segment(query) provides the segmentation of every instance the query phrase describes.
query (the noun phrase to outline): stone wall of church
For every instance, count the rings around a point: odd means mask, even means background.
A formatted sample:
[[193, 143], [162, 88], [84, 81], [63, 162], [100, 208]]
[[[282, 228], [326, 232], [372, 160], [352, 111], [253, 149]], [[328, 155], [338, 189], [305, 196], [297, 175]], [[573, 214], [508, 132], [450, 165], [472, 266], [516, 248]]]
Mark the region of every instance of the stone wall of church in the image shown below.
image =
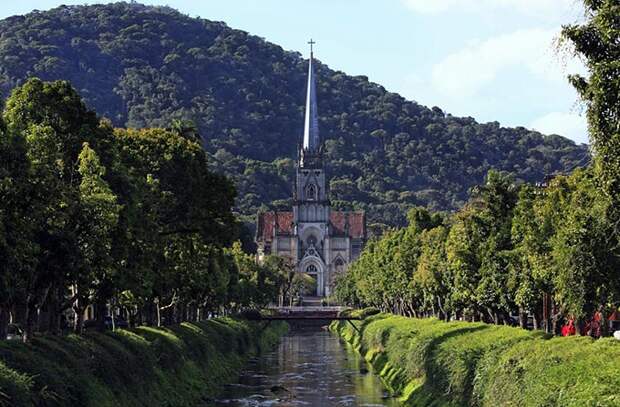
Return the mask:
[[330, 210], [328, 206], [323, 204], [315, 203], [306, 203], [303, 205], [298, 207], [298, 222], [326, 222], [327, 219], [329, 219], [329, 214]]
[[276, 239], [277, 243], [277, 247], [275, 247], [273, 253], [279, 256], [286, 257], [293, 259], [297, 258], [296, 257], [296, 243], [295, 245], [296, 238], [288, 236], [278, 236]]

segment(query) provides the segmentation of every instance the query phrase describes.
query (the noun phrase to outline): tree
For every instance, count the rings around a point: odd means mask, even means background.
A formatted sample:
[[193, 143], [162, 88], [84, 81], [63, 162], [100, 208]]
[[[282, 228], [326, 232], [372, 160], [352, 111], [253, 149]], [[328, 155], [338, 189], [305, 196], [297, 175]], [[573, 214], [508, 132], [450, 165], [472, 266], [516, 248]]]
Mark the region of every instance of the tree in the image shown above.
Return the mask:
[[521, 188], [518, 201], [515, 208], [511, 232], [514, 251], [511, 259], [508, 285], [519, 309], [519, 323], [522, 328], [526, 328], [527, 314], [531, 313], [534, 318], [534, 327], [536, 330], [541, 319], [543, 295], [552, 292], [552, 278], [550, 278], [551, 259], [549, 243], [549, 239], [554, 230], [552, 226], [550, 216], [542, 216], [540, 207], [544, 205], [544, 189], [526, 185]]
[[104, 178], [106, 171], [95, 152], [86, 141], [78, 157], [78, 172], [81, 177], [79, 188], [79, 217], [76, 233], [77, 245], [81, 263], [73, 280], [74, 284], [74, 295], [76, 299], [74, 306], [77, 315], [75, 329], [79, 333], [82, 329], [82, 318], [85, 308], [90, 302], [91, 296], [96, 307], [96, 317], [100, 329], [104, 328], [104, 319], [107, 303], [115, 293], [116, 285], [114, 281], [119, 271], [115, 269], [112, 255], [113, 237], [113, 232], [117, 225], [121, 208], [117, 202], [117, 198]]
[[34, 232], [33, 225], [30, 221], [33, 208], [29, 207], [27, 197], [29, 193], [28, 176], [29, 166], [26, 151], [25, 140], [21, 135], [8, 133], [0, 117], [0, 260], [0, 315], [0, 338], [6, 337], [8, 323], [15, 312], [15, 306], [21, 303], [26, 296], [27, 280], [23, 277], [31, 275], [36, 267], [38, 246], [34, 241]]
[[618, 301], [618, 286], [616, 272], [618, 264], [618, 258], [614, 251], [617, 244], [612, 232], [613, 228], [605, 215], [608, 211], [609, 201], [597, 191], [590, 173], [582, 171], [577, 171], [567, 180], [572, 190], [570, 200], [562, 219], [558, 224], [556, 233], [551, 240], [554, 269], [554, 286], [555, 298], [565, 316], [572, 316], [579, 322], [590, 317], [601, 307], [607, 308], [610, 302]]
[[79, 184], [81, 179], [77, 164], [83, 141], [88, 141], [100, 151], [99, 157], [105, 157], [105, 162], [112, 162], [114, 154], [111, 147], [112, 135], [109, 127], [101, 126], [95, 113], [87, 109], [77, 93], [66, 81], [47, 83], [34, 78], [15, 90], [7, 101], [3, 116], [8, 133], [15, 138], [24, 138], [29, 170], [22, 197], [28, 201], [29, 213], [25, 214], [33, 230], [32, 241], [38, 246], [36, 266], [22, 275], [25, 280], [25, 296], [21, 305], [25, 314], [26, 340], [39, 322], [37, 317], [39, 309], [47, 302], [52, 310], [53, 320], [49, 321], [50, 326], [59, 326], [60, 311], [73, 302], [65, 300], [66, 289], [71, 283], [71, 279], [84, 270], [78, 270], [81, 263], [76, 232], [79, 209]]
[[[0, 121], [0, 288], [0, 335], [5, 331], [10, 315], [25, 326], [25, 341], [37, 330], [60, 332], [65, 311], [73, 307], [75, 331], [81, 332], [86, 308], [92, 304], [99, 327], [103, 328], [106, 317], [120, 309], [127, 314], [132, 323], [177, 323], [221, 312], [261, 306], [275, 299], [283, 277], [277, 267], [258, 265], [237, 246], [231, 252], [224, 249], [238, 236], [240, 225], [231, 210], [234, 203], [235, 189], [227, 178], [212, 172], [207, 164], [207, 155], [196, 139], [161, 129], [113, 131], [109, 121], [100, 119], [88, 109], [68, 82], [49, 83], [31, 79], [15, 90], [7, 102]], [[49, 321], [39, 318], [45, 308]]]
[[450, 300], [450, 293], [452, 289], [452, 280], [447, 263], [446, 246], [446, 241], [448, 234], [448, 228], [441, 226], [424, 231], [421, 237], [421, 251], [416, 271], [414, 278], [421, 289], [423, 294], [422, 307], [426, 310], [431, 312], [433, 316], [439, 316], [448, 321], [453, 310]]
[[575, 75], [568, 77], [586, 104], [590, 138], [595, 155], [595, 167], [597, 176], [604, 192], [613, 201], [609, 208], [617, 235], [620, 230], [620, 151], [620, 19], [620, 3], [616, 0], [583, 0], [586, 10], [586, 20], [583, 24], [563, 26], [562, 39], [573, 46], [576, 53], [584, 59], [590, 75], [587, 79], [580, 75]]
[[[599, 213], [594, 217], [578, 212], [572, 214], [575, 224], [565, 226], [573, 228], [572, 232], [577, 233], [575, 247], [562, 245], [563, 239], [559, 239], [561, 258], [575, 266], [579, 275], [573, 276], [578, 280], [588, 278], [592, 267], [604, 267], [600, 271], [604, 275], [607, 264], [601, 264], [589, 256], [594, 247], [587, 247], [589, 238], [597, 242], [597, 238], [590, 233], [583, 234], [583, 229], [575, 230], [575, 226], [593, 226], [601, 222], [601, 216], [606, 219], [616, 242], [620, 237], [620, 67], [620, 3], [616, 0], [584, 0], [586, 11], [586, 19], [584, 23], [564, 26], [562, 32], [562, 39], [573, 46], [576, 54], [582, 57], [588, 69], [588, 79], [578, 74], [568, 77], [586, 105], [590, 139], [594, 153], [594, 167], [598, 186], [610, 201], [603, 214]], [[565, 290], [568, 286], [562, 286], [563, 298], [571, 304], [570, 309], [580, 315], [586, 310], [591, 310], [591, 299], [603, 300], [592, 291], [592, 287], [586, 283], [584, 287], [580, 287], [581, 294], [574, 293], [574, 288], [569, 301]], [[618, 255], [618, 245], [602, 245], [614, 253], [612, 258], [616, 259]], [[606, 286], [606, 295], [611, 296], [619, 291], [615, 288]], [[602, 288], [601, 281], [596, 278], [597, 290]], [[561, 235], [568, 239], [567, 231], [562, 231]], [[568, 280], [560, 279], [568, 284]]]

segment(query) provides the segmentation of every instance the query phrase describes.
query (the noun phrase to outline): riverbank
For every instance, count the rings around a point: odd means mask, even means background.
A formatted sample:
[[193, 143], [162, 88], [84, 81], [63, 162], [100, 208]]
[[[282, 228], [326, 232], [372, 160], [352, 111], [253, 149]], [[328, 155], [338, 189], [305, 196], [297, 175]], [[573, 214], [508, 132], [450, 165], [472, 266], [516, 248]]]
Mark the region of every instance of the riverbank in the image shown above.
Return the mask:
[[389, 389], [400, 397], [400, 401], [409, 406], [586, 406], [620, 406], [620, 343], [610, 338], [595, 341], [588, 337], [546, 338], [542, 334], [511, 327], [462, 322], [447, 323], [434, 319], [416, 319], [384, 314], [378, 314], [355, 322], [359, 332], [346, 321], [335, 321], [329, 328], [355, 347], [382, 377]]
[[81, 406], [85, 407], [178, 406], [198, 405], [213, 398], [223, 384], [235, 379], [248, 358], [275, 345], [288, 328], [285, 323], [273, 323], [263, 330], [258, 323], [230, 318], [220, 318], [198, 323], [184, 323], [178, 326], [163, 328], [142, 327], [131, 330], [61, 337], [47, 336], [33, 339], [31, 344], [0, 342], [0, 406]]

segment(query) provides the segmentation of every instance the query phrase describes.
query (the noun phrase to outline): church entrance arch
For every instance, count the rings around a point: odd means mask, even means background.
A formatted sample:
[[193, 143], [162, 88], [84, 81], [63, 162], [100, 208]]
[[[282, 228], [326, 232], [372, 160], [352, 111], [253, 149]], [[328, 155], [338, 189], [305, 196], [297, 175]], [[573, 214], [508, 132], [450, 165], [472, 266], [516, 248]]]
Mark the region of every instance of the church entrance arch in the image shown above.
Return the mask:
[[325, 268], [321, 259], [317, 257], [313, 256], [308, 256], [303, 259], [300, 265], [299, 270], [305, 275], [310, 277], [314, 280], [314, 284], [312, 284], [312, 287], [306, 287], [305, 295], [310, 296], [320, 296], [324, 295], [322, 287], [324, 282], [324, 270]]
[[318, 281], [318, 270], [315, 264], [310, 264], [306, 267], [305, 274], [306, 274], [314, 280], [314, 285], [311, 287], [306, 287], [305, 293], [303, 294], [313, 296], [317, 295]]

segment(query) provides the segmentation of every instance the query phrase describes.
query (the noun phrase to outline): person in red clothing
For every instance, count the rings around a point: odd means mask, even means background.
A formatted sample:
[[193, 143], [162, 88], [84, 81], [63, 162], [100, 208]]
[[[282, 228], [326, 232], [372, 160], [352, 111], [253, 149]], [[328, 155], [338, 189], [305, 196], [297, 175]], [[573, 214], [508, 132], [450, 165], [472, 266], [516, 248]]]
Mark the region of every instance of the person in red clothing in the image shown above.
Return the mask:
[[562, 336], [570, 336], [575, 335], [576, 332], [573, 318], [570, 318], [567, 324], [565, 324], [562, 328], [561, 332]]
[[590, 323], [590, 331], [589, 333], [591, 337], [595, 338], [599, 338], [601, 337], [601, 333], [602, 313], [598, 310], [594, 315], [593, 319]]

